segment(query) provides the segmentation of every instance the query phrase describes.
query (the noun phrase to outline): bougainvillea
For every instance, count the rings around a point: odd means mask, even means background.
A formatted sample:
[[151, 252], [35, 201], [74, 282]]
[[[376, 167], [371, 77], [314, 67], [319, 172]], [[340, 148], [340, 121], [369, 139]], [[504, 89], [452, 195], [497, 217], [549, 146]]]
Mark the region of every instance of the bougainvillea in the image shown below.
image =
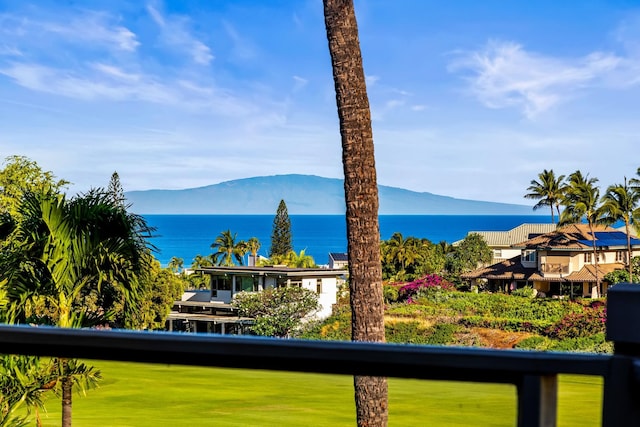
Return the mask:
[[585, 307], [582, 312], [567, 314], [563, 318], [547, 329], [546, 335], [552, 338], [561, 339], [586, 337], [605, 332], [606, 320], [606, 308], [600, 304], [595, 304], [591, 307]]
[[407, 283], [400, 288], [398, 294], [398, 301], [404, 301], [411, 302], [413, 296], [414, 296], [421, 290], [426, 290], [430, 289], [437, 290], [451, 291], [455, 290], [455, 286], [450, 282], [435, 274], [430, 274], [423, 277]]

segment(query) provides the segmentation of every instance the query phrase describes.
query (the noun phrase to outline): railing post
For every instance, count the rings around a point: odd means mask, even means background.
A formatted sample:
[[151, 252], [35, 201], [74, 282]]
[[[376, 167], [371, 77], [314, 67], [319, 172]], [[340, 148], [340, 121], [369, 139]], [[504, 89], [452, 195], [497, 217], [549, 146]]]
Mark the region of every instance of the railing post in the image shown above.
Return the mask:
[[608, 373], [604, 376], [604, 389], [602, 426], [607, 427], [634, 426], [640, 425], [640, 406], [639, 402], [640, 392], [639, 384], [640, 350], [640, 284], [623, 283], [615, 285], [609, 289], [607, 297], [607, 321], [606, 330], [607, 340], [612, 341], [614, 345], [614, 354], [611, 361]]
[[517, 386], [518, 400], [518, 427], [555, 427], [557, 416], [557, 375], [525, 375]]

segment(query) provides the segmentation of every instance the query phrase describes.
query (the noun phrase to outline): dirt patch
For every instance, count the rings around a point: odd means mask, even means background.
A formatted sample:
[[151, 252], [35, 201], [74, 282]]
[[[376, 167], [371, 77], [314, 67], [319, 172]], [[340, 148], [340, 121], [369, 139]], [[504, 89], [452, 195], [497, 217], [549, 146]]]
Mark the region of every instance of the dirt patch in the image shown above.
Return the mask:
[[506, 331], [494, 329], [480, 328], [472, 328], [471, 333], [475, 335], [479, 340], [479, 345], [483, 347], [501, 349], [509, 349], [514, 348], [517, 343], [526, 338], [527, 338], [533, 335], [531, 333]]

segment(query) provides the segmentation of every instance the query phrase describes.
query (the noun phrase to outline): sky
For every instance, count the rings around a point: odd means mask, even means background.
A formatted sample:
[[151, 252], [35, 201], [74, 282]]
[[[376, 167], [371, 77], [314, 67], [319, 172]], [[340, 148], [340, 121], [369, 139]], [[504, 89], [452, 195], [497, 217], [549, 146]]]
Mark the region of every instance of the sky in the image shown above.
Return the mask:
[[[0, 158], [18, 154], [37, 162], [41, 168], [71, 182], [71, 194], [108, 185], [112, 172], [117, 172], [125, 191], [194, 188], [242, 178], [287, 174], [308, 174], [331, 178], [343, 178], [339, 125], [321, 0], [138, 0], [0, 0]], [[602, 189], [635, 176], [640, 163], [640, 1], [548, 1], [458, 0], [449, 2], [426, 0], [355, 0], [355, 7], [372, 119], [378, 184], [465, 199], [534, 205], [524, 197], [531, 180], [546, 168], [565, 176], [577, 170], [597, 179]]]

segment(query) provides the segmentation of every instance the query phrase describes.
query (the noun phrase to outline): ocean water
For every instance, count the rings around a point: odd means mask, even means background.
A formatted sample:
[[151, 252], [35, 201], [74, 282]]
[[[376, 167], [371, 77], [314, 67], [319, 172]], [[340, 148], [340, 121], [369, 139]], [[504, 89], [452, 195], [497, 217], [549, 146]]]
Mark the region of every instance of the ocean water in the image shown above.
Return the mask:
[[[149, 225], [156, 228], [155, 235], [150, 241], [158, 250], [154, 255], [165, 267], [173, 256], [183, 258], [185, 266], [190, 266], [196, 255], [209, 256], [212, 252], [211, 245], [220, 233], [227, 230], [237, 234], [237, 240], [247, 240], [252, 237], [257, 237], [262, 244], [258, 254], [268, 256], [274, 215], [145, 215], [144, 217]], [[381, 240], [387, 240], [396, 232], [400, 232], [405, 237], [426, 238], [435, 243], [442, 241], [452, 243], [463, 238], [471, 231], [506, 231], [524, 223], [550, 223], [550, 216], [544, 215], [383, 215], [379, 217]], [[297, 253], [304, 249], [306, 254], [312, 256], [317, 264], [327, 264], [329, 252], [347, 252], [346, 229], [346, 221], [344, 215], [290, 215], [293, 248]]]

